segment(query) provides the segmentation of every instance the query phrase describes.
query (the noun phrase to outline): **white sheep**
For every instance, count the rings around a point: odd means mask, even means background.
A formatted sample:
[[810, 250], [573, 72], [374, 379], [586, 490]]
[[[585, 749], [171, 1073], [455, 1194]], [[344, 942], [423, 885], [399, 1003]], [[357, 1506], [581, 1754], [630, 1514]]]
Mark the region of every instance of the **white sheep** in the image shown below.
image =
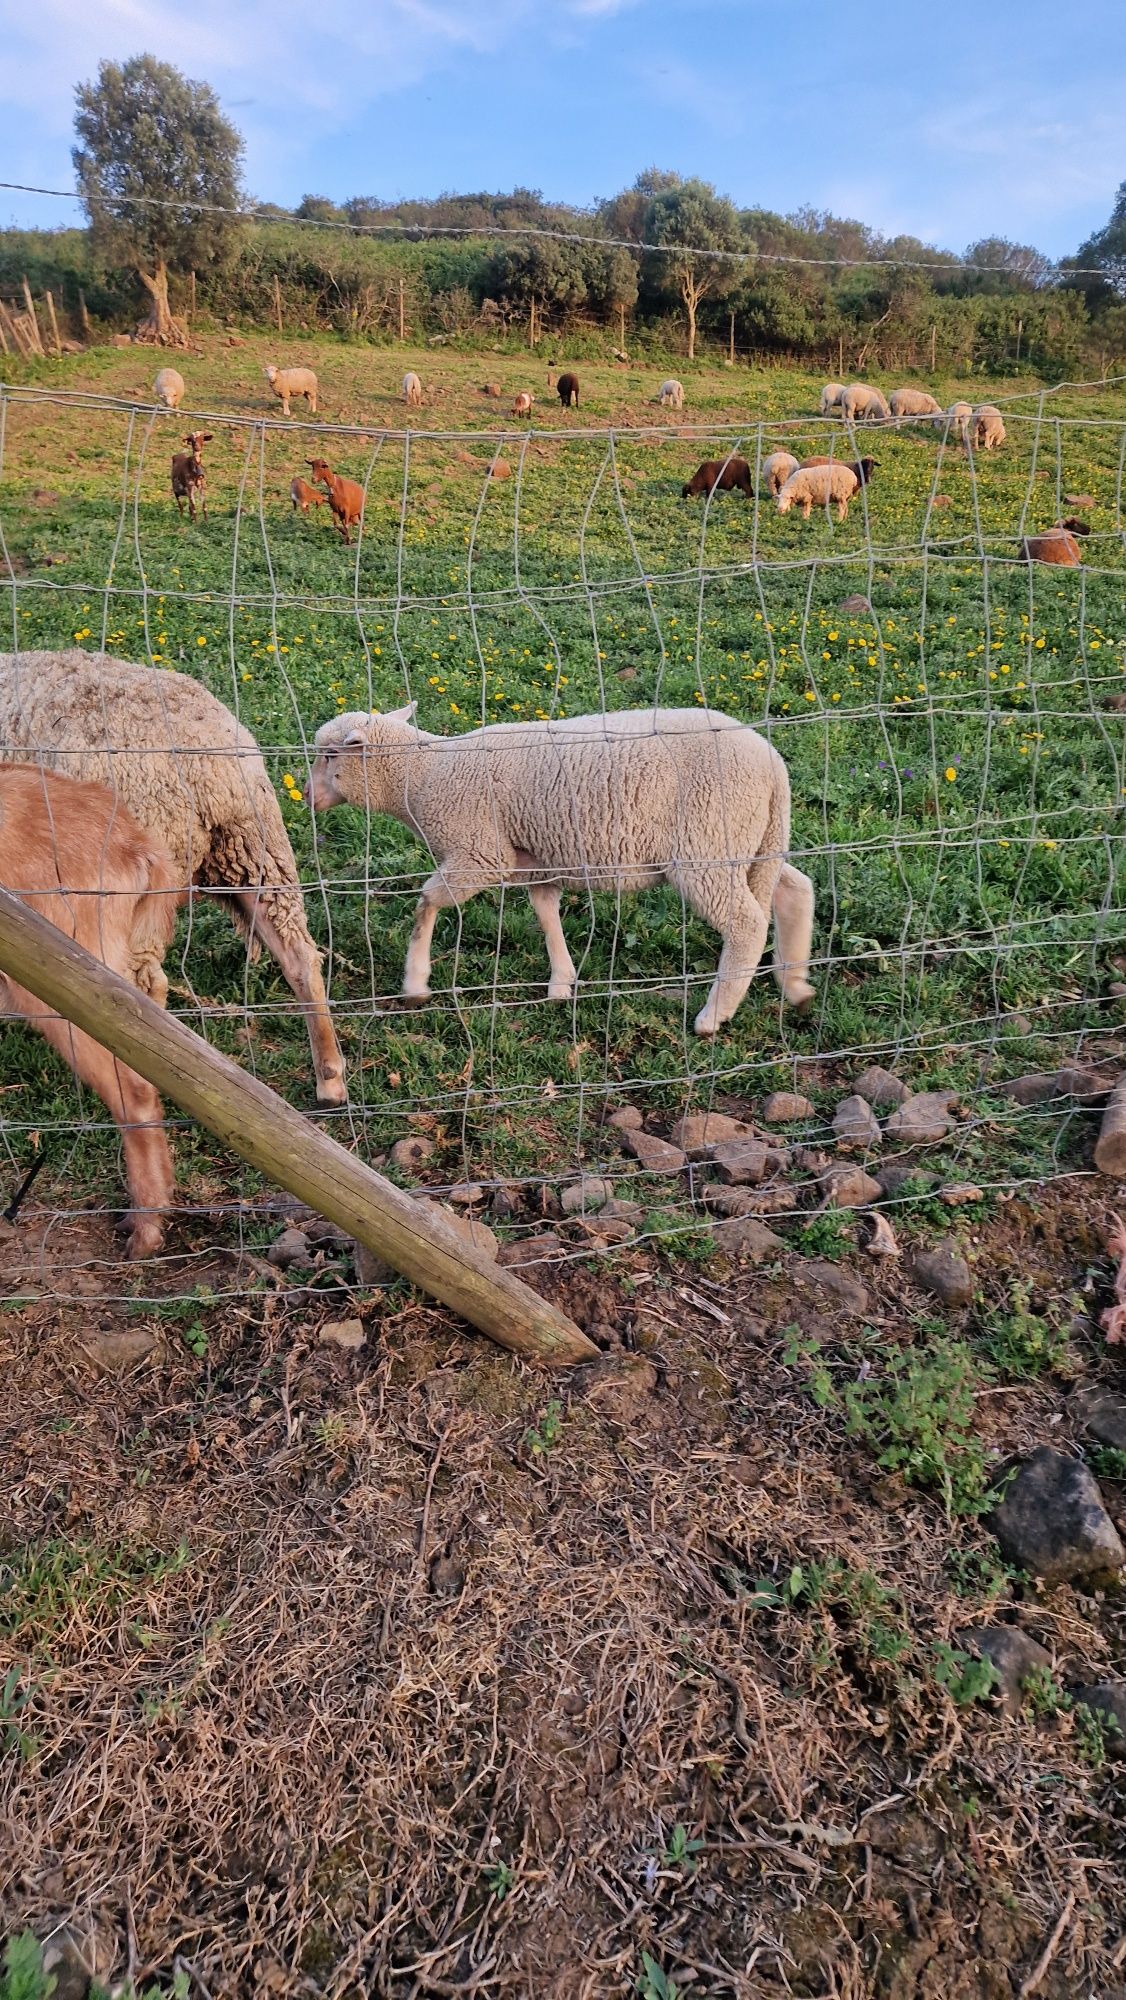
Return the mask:
[[843, 418], [846, 424], [854, 424], [860, 421], [887, 421], [890, 417], [889, 405], [880, 390], [866, 384], [858, 383], [849, 386], [843, 391], [840, 403]]
[[158, 372], [154, 380], [153, 389], [156, 400], [169, 410], [178, 408], [185, 393], [184, 379], [176, 369], [169, 367], [163, 367]]
[[941, 431], [948, 436], [956, 434], [964, 445], [968, 443], [970, 422], [973, 414], [971, 405], [963, 401], [955, 401], [947, 410], [938, 412], [934, 418], [935, 428]]
[[421, 380], [417, 374], [409, 370], [403, 377], [402, 386], [402, 393], [404, 401], [409, 407], [421, 407], [423, 399], [423, 388]]
[[825, 417], [840, 407], [844, 392], [844, 385], [837, 383], [828, 383], [822, 389], [820, 399], [820, 414]]
[[1005, 441], [1006, 431], [1000, 412], [995, 406], [986, 404], [978, 406], [972, 411], [969, 427], [972, 444], [975, 449], [991, 450]]
[[790, 452], [783, 450], [775, 450], [762, 461], [761, 471], [765, 489], [771, 496], [776, 498], [791, 475], [799, 469], [800, 461]]
[[343, 714], [317, 731], [311, 796], [317, 812], [347, 801], [400, 820], [423, 838], [438, 864], [421, 891], [404, 970], [403, 996], [416, 1001], [428, 999], [432, 937], [437, 913], [492, 887], [525, 886], [545, 936], [550, 964], [549, 1000], [570, 1001], [577, 976], [558, 917], [562, 886], [632, 892], [667, 881], [724, 939], [716, 980], [694, 1024], [698, 1034], [711, 1034], [734, 1015], [760, 962], [773, 909], [775, 932], [774, 974], [787, 1001], [804, 1008], [813, 997], [808, 978], [814, 907], [812, 882], [785, 861], [790, 832], [790, 779], [780, 754], [767, 740], [731, 716], [707, 710], [636, 710], [533, 723], [493, 724], [456, 737], [439, 737], [416, 728], [413, 703], [388, 715]]
[[105, 786], [172, 855], [182, 883], [217, 895], [256, 958], [262, 944], [270, 952], [305, 1012], [321, 1104], [345, 1102], [344, 1064], [330, 1018], [318, 951], [308, 930], [296, 862], [264, 760], [252, 735], [214, 695], [187, 675], [75, 650], [0, 654], [0, 742], [6, 759], [34, 763]]
[[899, 420], [906, 418], [934, 417], [942, 414], [938, 401], [929, 393], [913, 388], [907, 387], [894, 390], [889, 398], [892, 418]]
[[662, 383], [658, 396], [658, 402], [663, 407], [669, 407], [679, 410], [684, 408], [684, 389], [682, 383], [674, 378], [669, 378]]
[[281, 369], [272, 364], [267, 364], [263, 371], [274, 395], [281, 401], [283, 413], [287, 418], [290, 414], [290, 399], [304, 397], [309, 405], [312, 415], [317, 413], [318, 380], [313, 370], [301, 367]]
[[517, 417], [524, 417], [529, 416], [535, 401], [534, 395], [527, 391], [521, 391], [515, 396], [513, 406], [513, 414]]
[[813, 506], [825, 508], [832, 502], [836, 502], [838, 522], [847, 517], [848, 501], [860, 490], [860, 482], [852, 466], [842, 463], [830, 463], [823, 465], [801, 467], [787, 478], [777, 496], [778, 513], [785, 514], [795, 505], [800, 506], [803, 518], [809, 520]]

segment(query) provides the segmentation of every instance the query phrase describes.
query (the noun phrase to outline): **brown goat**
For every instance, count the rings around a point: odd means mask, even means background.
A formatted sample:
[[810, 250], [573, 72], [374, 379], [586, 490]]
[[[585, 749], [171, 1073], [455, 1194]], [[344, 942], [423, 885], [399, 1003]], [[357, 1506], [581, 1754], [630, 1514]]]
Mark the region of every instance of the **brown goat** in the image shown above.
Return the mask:
[[298, 475], [292, 479], [289, 491], [292, 504], [295, 511], [299, 510], [305, 515], [311, 506], [318, 507], [327, 503], [327, 495]]
[[207, 520], [207, 505], [205, 475], [201, 457], [201, 448], [204, 443], [212, 441], [213, 434], [196, 432], [186, 436], [184, 442], [190, 447], [189, 452], [174, 454], [171, 464], [171, 477], [172, 491], [182, 516], [185, 497], [188, 503], [189, 518], [195, 518], [195, 498], [198, 491], [202, 505], [203, 517]]
[[361, 524], [364, 507], [364, 491], [358, 483], [333, 473], [324, 461], [319, 458], [308, 461], [314, 476], [327, 490], [328, 502], [345, 543], [350, 543], [350, 527]]
[[751, 472], [746, 459], [736, 456], [730, 456], [722, 461], [704, 461], [682, 489], [682, 498], [711, 494], [716, 489], [723, 491], [739, 489], [749, 496], [752, 491]]
[[[877, 468], [878, 462], [874, 458], [866, 456], [857, 462], [848, 462], [847, 467], [856, 477], [858, 487], [870, 482], [872, 472]], [[842, 462], [828, 457], [813, 457], [801, 461], [801, 468], [805, 469]]]
[[[0, 883], [104, 964], [163, 1004], [168, 990], [161, 963], [174, 931], [176, 909], [183, 896], [170, 853], [140, 828], [107, 788], [31, 766], [0, 765]], [[157, 1089], [9, 977], [0, 972], [0, 1011], [25, 1018], [70, 1064], [77, 1077], [100, 1096], [120, 1131], [131, 1209], [125, 1220], [131, 1259], [153, 1254], [160, 1248], [173, 1190], [173, 1168]]]
[[1090, 531], [1087, 523], [1074, 519], [1070, 519], [1038, 535], [1022, 538], [1020, 545], [1021, 556], [1025, 561], [1072, 567], [1080, 566], [1082, 557], [1076, 535], [1087, 535]]
[[579, 407], [580, 386], [577, 374], [566, 372], [559, 376], [555, 386], [561, 403], [565, 407]]

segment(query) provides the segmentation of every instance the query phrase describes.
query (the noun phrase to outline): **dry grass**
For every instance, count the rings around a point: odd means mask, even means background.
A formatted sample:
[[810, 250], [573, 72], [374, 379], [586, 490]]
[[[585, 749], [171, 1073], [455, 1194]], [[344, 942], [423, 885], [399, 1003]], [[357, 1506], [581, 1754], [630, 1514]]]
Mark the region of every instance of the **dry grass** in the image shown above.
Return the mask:
[[[268, 1299], [210, 1316], [202, 1360], [186, 1351], [179, 1318], [152, 1321], [154, 1352], [127, 1374], [100, 1372], [89, 1354], [120, 1323], [108, 1308], [35, 1305], [0, 1318], [0, 1456], [5, 1467], [0, 1675], [14, 1661], [30, 1698], [0, 1760], [6, 1800], [0, 1878], [7, 1926], [93, 1920], [120, 1972], [167, 1977], [177, 1957], [211, 1996], [495, 1994], [565, 2000], [635, 1993], [645, 1951], [682, 1995], [1010, 1996], [1031, 1976], [1072, 1894], [1074, 1901], [1035, 1992], [1121, 1994], [1122, 1800], [1085, 1758], [1071, 1715], [1005, 1719], [988, 1704], [959, 1708], [934, 1677], [934, 1646], [999, 1604], [1057, 1653], [1061, 1679], [1121, 1660], [1121, 1613], [1062, 1589], [1043, 1599], [1003, 1578], [969, 1604], [950, 1590], [950, 1544], [988, 1552], [990, 1538], [877, 1470], [783, 1360], [789, 1325], [832, 1353], [842, 1331], [783, 1276], [683, 1276], [637, 1252], [614, 1267], [545, 1278], [615, 1349], [564, 1381], [522, 1369], [419, 1305], [363, 1307], [369, 1342], [357, 1355], [319, 1342], [316, 1318]], [[998, 1450], [1032, 1442], [1062, 1406], [1056, 1383], [981, 1398], [981, 1418]], [[1042, 1261], [1045, 1236], [1029, 1213], [991, 1225], [991, 1258]], [[882, 1339], [914, 1340], [899, 1278], [872, 1306]], [[1080, 1196], [1053, 1204], [1057, 1235], [1082, 1235]], [[831, 1581], [786, 1599], [796, 1569]]]

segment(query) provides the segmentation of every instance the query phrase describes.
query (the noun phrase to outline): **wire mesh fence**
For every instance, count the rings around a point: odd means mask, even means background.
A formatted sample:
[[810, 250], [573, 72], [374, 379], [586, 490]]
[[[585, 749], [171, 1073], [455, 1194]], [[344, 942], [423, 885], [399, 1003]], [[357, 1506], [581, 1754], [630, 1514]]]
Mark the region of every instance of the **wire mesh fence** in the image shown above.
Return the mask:
[[[527, 1239], [531, 1258], [672, 1238], [688, 1248], [731, 1216], [754, 1214], [807, 1233], [843, 1194], [835, 1170], [860, 1149], [886, 1200], [973, 1199], [1089, 1164], [1088, 1110], [1121, 1043], [1126, 655], [1126, 417], [1120, 385], [1094, 384], [999, 401], [1007, 436], [997, 451], [967, 449], [950, 421], [843, 429], [838, 417], [780, 416], [720, 427], [654, 410], [652, 423], [591, 427], [580, 410], [531, 427], [429, 430], [152, 409], [102, 396], [12, 388], [0, 392], [0, 567], [9, 639], [0, 756], [119, 783], [130, 810], [196, 786], [198, 753], [238, 771], [254, 847], [246, 906], [213, 850], [179, 859], [194, 883], [165, 963], [173, 1009], [295, 1103], [314, 1107], [307, 996], [285, 980], [256, 911], [298, 883], [347, 1069], [347, 1101], [315, 1113], [362, 1156]], [[693, 1032], [717, 966], [719, 939], [669, 885], [629, 895], [594, 845], [561, 910], [576, 977], [571, 997], [548, 1004], [545, 943], [519, 880], [438, 914], [431, 998], [410, 1008], [399, 997], [419, 891], [434, 867], [416, 826], [354, 809], [310, 812], [316, 729], [338, 715], [385, 713], [414, 700], [421, 729], [446, 740], [487, 724], [561, 721], [624, 710], [707, 709], [752, 725], [783, 755], [793, 794], [790, 861], [814, 881], [813, 1005], [801, 1017], [784, 1005], [763, 958], [746, 1001], [715, 1038]], [[123, 1267], [111, 1231], [125, 1208], [114, 1123], [24, 1025], [0, 1023], [0, 1199], [14, 1214], [0, 1293], [164, 1297], [256, 1287], [287, 1204], [166, 1107], [176, 1160], [176, 1221], [159, 1256]], [[779, 513], [762, 469], [775, 452], [878, 461], [844, 517]], [[892, 1069], [915, 1095], [944, 1091], [926, 1139], [903, 1122], [859, 1143], [833, 1115], [860, 1070]], [[774, 1136], [753, 1182], [691, 1140], [684, 1116], [712, 1111]], [[363, 520], [346, 544], [324, 507], [294, 507], [289, 484], [318, 458], [363, 488]], [[212, 692], [248, 734], [177, 735], [170, 668]], [[208, 519], [180, 519], [169, 486], [169, 457], [203, 429]], [[1089, 526], [1078, 568], [1026, 562], [1019, 540], [1068, 517]], [[42, 661], [59, 652], [144, 664], [149, 695], [100, 699], [89, 660]], [[748, 489], [681, 496], [698, 463], [745, 458]], [[268, 812], [253, 792], [258, 744], [292, 873], [263, 836]], [[766, 1097], [795, 1092], [808, 1107], [782, 1127], [764, 1120]], [[609, 1118], [626, 1110], [674, 1149], [664, 1155]], [[1045, 1078], [1035, 1102], [1004, 1087], [1033, 1068]], [[609, 780], [607, 816], [646, 811]], [[716, 864], [744, 875], [752, 855], [722, 851]], [[342, 1252], [324, 1282], [351, 1280]]]

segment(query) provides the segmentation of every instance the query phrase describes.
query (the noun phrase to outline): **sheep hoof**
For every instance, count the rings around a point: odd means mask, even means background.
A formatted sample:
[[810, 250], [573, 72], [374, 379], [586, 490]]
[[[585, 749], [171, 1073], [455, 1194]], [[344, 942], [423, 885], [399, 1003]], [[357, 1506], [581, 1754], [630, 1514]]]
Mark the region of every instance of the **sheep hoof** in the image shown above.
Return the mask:
[[574, 990], [572, 985], [567, 983], [553, 983], [549, 984], [547, 991], [547, 998], [549, 1002], [570, 1002], [574, 996]]
[[133, 1220], [128, 1232], [129, 1238], [126, 1254], [129, 1261], [136, 1261], [157, 1254], [161, 1249], [164, 1237], [164, 1224], [159, 1218], [146, 1215]]
[[432, 997], [430, 989], [428, 987], [418, 991], [404, 991], [400, 997], [403, 1008], [418, 1008], [426, 1005]]
[[700, 1038], [715, 1038], [723, 1024], [705, 1008], [696, 1018], [694, 1025], [694, 1031]]
[[795, 982], [787, 991], [785, 997], [798, 1015], [804, 1017], [809, 1013], [815, 998], [815, 988], [804, 982]]

